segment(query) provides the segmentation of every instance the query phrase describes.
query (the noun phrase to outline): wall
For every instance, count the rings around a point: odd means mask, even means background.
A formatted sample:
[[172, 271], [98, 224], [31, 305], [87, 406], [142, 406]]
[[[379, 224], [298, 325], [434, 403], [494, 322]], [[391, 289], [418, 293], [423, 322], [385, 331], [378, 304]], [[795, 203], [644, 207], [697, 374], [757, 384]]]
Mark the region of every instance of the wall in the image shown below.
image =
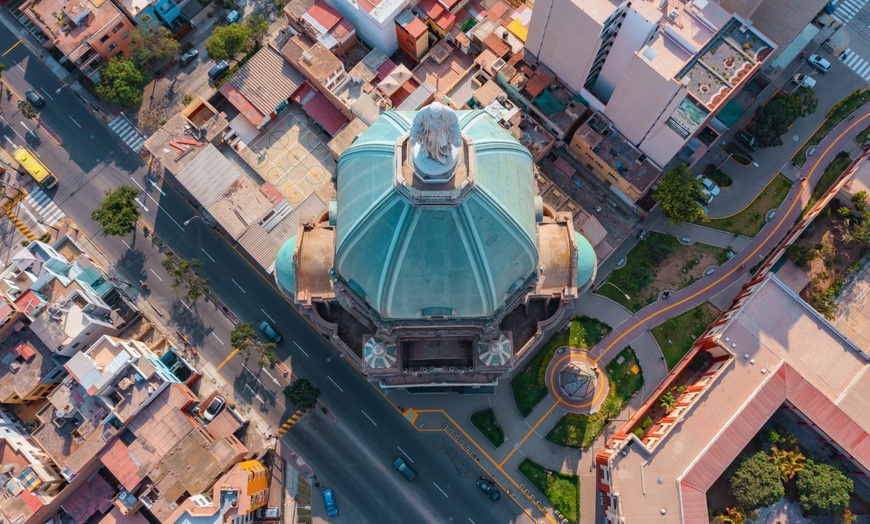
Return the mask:
[[398, 48], [394, 19], [402, 10], [410, 4], [409, 0], [402, 0], [400, 4], [394, 0], [385, 0], [377, 9], [385, 8], [384, 4], [393, 3], [397, 4], [391, 14], [386, 18], [382, 24], [373, 18], [371, 14], [359, 8], [353, 0], [327, 0], [327, 4], [333, 7], [352, 22], [359, 37], [370, 46], [378, 48], [388, 56], [392, 55]]
[[569, 149], [578, 161], [600, 180], [609, 185], [613, 185], [629, 198], [635, 202], [643, 195], [640, 191], [624, 179], [620, 175], [593, 152], [589, 145], [576, 134], [572, 138], [569, 145]]
[[637, 52], [644, 47], [651, 34], [657, 27], [656, 21], [651, 21], [645, 16], [633, 8], [629, 8], [615, 39], [597, 81], [590, 89], [605, 105], [612, 95], [616, 86]]
[[[119, 14], [96, 36], [91, 41], [91, 48], [106, 60], [120, 53], [127, 57], [131, 57], [130, 40], [130, 34], [134, 28], [131, 22], [125, 17]], [[101, 41], [104, 36], [109, 36], [105, 41]]]

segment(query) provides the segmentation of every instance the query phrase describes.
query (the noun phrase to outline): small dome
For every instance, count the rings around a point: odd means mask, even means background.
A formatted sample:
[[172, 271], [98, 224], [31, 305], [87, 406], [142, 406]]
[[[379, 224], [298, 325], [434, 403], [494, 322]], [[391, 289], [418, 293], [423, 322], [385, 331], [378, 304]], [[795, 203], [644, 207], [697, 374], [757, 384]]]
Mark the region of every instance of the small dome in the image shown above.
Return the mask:
[[597, 258], [594, 249], [586, 238], [580, 232], [575, 232], [575, 237], [578, 255], [577, 262], [577, 289], [582, 290], [588, 283], [594, 279], [597, 269]]
[[559, 377], [560, 385], [565, 394], [572, 398], [584, 398], [589, 396], [594, 392], [597, 385], [597, 371], [585, 363], [571, 362], [561, 371]]
[[297, 237], [295, 236], [285, 242], [277, 254], [275, 265], [275, 272], [276, 280], [282, 292], [286, 294], [296, 294], [296, 285], [294, 271], [293, 258]]

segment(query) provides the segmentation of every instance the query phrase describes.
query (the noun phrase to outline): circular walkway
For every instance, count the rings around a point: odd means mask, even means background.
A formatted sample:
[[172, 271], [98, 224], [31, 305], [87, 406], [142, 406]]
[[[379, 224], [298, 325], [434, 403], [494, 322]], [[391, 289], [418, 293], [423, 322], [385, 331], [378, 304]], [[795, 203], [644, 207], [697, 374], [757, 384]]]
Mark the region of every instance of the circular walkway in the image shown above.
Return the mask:
[[[606, 398], [609, 387], [609, 378], [597, 365], [586, 350], [571, 348], [566, 345], [558, 349], [548, 365], [546, 373], [546, 383], [550, 397], [567, 412], [587, 415], [596, 413]], [[566, 387], [561, 379], [563, 373], [575, 365], [586, 366], [594, 372], [595, 376], [594, 387], [582, 388], [578, 391], [571, 387]]]

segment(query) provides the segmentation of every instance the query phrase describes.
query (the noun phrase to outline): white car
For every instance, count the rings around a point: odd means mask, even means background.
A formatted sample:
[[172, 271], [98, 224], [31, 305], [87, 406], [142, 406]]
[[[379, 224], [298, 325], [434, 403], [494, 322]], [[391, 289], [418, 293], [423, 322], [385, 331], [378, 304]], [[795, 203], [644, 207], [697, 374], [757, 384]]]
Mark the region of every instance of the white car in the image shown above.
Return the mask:
[[828, 73], [831, 68], [830, 62], [816, 54], [812, 54], [807, 60], [809, 64], [817, 69], [823, 73]]
[[210, 421], [214, 419], [217, 414], [222, 410], [226, 403], [224, 399], [219, 396], [215, 396], [214, 398], [203, 413], [203, 417], [206, 421]]
[[237, 22], [239, 21], [241, 17], [240, 13], [236, 10], [233, 10], [228, 14], [226, 19], [228, 24], [232, 24]]
[[720, 192], [720, 187], [710, 179], [701, 174], [700, 174], [695, 178], [700, 181], [704, 189], [706, 189], [713, 197], [717, 196]]

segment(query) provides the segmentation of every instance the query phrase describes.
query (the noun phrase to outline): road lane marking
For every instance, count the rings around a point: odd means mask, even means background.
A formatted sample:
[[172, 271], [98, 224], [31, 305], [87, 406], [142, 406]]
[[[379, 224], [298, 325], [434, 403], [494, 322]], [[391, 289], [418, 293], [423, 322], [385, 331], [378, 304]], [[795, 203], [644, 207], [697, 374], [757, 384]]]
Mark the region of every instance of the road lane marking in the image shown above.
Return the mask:
[[476, 524], [475, 521], [473, 521], [469, 516], [468, 519], [471, 523], [472, 521], [472, 524]]
[[145, 212], [149, 212], [148, 208], [140, 201], [138, 197], [134, 198], [135, 202], [139, 204], [145, 211]]
[[235, 280], [231, 278], [231, 280], [242, 292], [246, 294], [246, 292]]
[[341, 388], [328, 374], [327, 377], [342, 393], [344, 392], [343, 388]]
[[0, 56], [5, 56], [10, 52], [16, 47], [21, 44], [23, 39], [21, 38], [19, 38], [17, 42], [14, 44], [1, 55]]
[[54, 100], [53, 98], [44, 88], [40, 87], [40, 89], [49, 99]]
[[369, 420], [373, 425], [377, 426], [377, 424], [370, 416], [369, 417], [365, 411], [361, 410], [361, 411]]
[[444, 498], [449, 498], [447, 494], [433, 481], [433, 485], [446, 497]]
[[410, 458], [410, 457], [407, 452], [404, 451], [401, 447], [397, 445], [397, 447], [406, 457], [410, 461], [413, 463], [415, 462]]
[[16, 63], [15, 65], [23, 72], [26, 72], [24, 68], [22, 67], [21, 67], [20, 63]]
[[216, 335], [213, 332], [211, 333], [220, 343], [225, 345], [225, 343]]
[[70, 116], [68, 115], [69, 118], [81, 129], [82, 127], [77, 121]]
[[145, 188], [136, 181], [136, 179], [131, 176], [130, 175], [131, 180], [143, 191], [145, 191]]
[[216, 262], [211, 255], [206, 252], [203, 248], [201, 248], [202, 252], [206, 254], [208, 257], [213, 263]]
[[233, 357], [240, 352], [239, 351], [238, 349], [234, 349], [221, 363], [216, 366], [216, 371], [218, 371]]
[[310, 357], [305, 350], [294, 341], [293, 342], [293, 343], [305, 356], [310, 358]]
[[128, 248], [126, 249], [132, 249], [130, 245], [128, 244], [127, 243], [127, 242], [122, 239], [123, 240], [121, 240], [123, 244]]
[[265, 310], [261, 308], [261, 310], [272, 322], [273, 323], [277, 324], [277, 323]]
[[192, 313], [194, 313], [192, 309], [185, 303], [182, 301], [178, 301], [187, 309]]
[[163, 282], [163, 280], [153, 269], [149, 268], [149, 272], [150, 270], [159, 281]]

